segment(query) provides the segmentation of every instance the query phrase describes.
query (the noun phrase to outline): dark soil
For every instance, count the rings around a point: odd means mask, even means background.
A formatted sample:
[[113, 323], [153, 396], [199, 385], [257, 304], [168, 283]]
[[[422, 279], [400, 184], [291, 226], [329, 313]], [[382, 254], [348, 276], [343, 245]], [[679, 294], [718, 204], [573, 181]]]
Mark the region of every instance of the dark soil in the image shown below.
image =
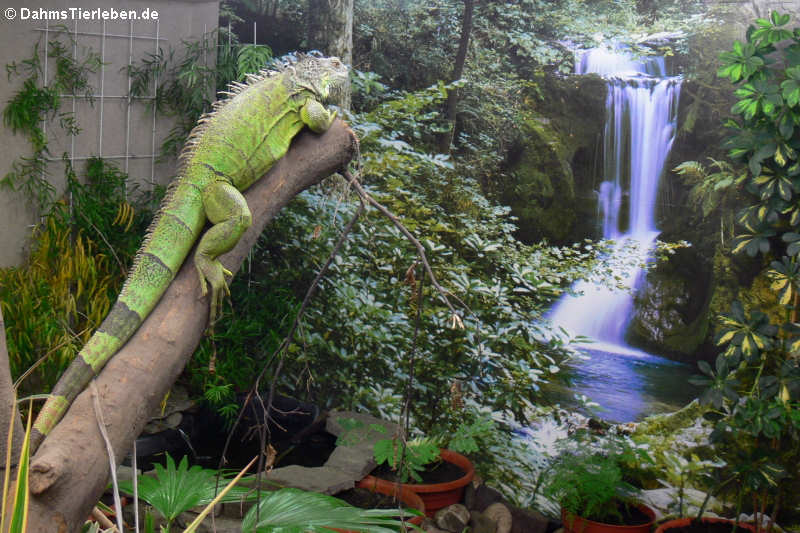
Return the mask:
[[387, 509], [398, 508], [398, 501], [393, 497], [361, 488], [354, 488], [336, 494], [335, 496], [358, 508], [367, 509]]
[[616, 505], [619, 516], [613, 513], [606, 514], [602, 518], [596, 519], [590, 517], [587, 519], [612, 525], [635, 525], [646, 524], [652, 520], [650, 516], [646, 514], [634, 505], [626, 505], [618, 501]]
[[[665, 530], [665, 533], [729, 533], [733, 531], [733, 524], [721, 523], [694, 523], [690, 525], [681, 527], [671, 527]], [[740, 525], [736, 530], [738, 532], [745, 533], [749, 533], [750, 530], [746, 529]]]
[[[421, 484], [430, 484], [450, 482], [462, 478], [466, 473], [462, 469], [455, 465], [446, 461], [437, 461], [427, 465], [427, 469], [420, 473], [422, 480]], [[373, 476], [393, 482], [399, 481], [395, 472], [385, 463], [379, 466], [371, 472]], [[410, 478], [408, 483], [420, 483]]]

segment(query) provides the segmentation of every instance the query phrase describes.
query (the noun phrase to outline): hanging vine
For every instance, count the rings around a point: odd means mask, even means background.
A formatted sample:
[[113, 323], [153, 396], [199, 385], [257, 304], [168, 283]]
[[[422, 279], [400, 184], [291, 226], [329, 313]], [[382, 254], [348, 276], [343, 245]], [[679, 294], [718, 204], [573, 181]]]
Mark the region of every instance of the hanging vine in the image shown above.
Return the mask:
[[[81, 59], [77, 59], [77, 44], [73, 35], [64, 27], [58, 27], [50, 32], [58, 37], [44, 41], [44, 48], [41, 40], [34, 47], [33, 52], [29, 58], [6, 65], [8, 81], [12, 82], [16, 78], [22, 78], [22, 86], [9, 101], [3, 110], [3, 123], [14, 132], [25, 135], [31, 144], [32, 155], [20, 157], [12, 163], [11, 170], [0, 181], [0, 185], [22, 193], [39, 211], [45, 211], [54, 204], [56, 190], [47, 178], [47, 162], [51, 154], [44, 124], [57, 119], [60, 128], [70, 136], [75, 136], [81, 131], [72, 111], [62, 111], [62, 95], [86, 97], [92, 104], [93, 89], [89, 82], [89, 75], [96, 72], [101, 66], [100, 56], [88, 48], [81, 51]], [[44, 59], [54, 65], [53, 72], [46, 72]], [[67, 40], [66, 44], [61, 40], [65, 35]]]

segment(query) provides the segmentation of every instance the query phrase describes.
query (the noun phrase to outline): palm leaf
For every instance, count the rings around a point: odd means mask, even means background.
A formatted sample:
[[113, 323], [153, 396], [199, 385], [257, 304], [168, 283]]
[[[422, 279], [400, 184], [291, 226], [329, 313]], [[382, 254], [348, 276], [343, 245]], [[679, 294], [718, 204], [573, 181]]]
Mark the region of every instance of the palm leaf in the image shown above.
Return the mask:
[[[331, 532], [333, 527], [373, 533], [389, 533], [401, 530], [402, 524], [396, 517], [400, 512], [396, 509], [375, 509], [367, 510], [354, 507], [339, 499], [324, 494], [308, 492], [292, 488], [285, 488], [266, 495], [246, 515], [242, 524], [242, 531], [246, 533], [286, 533]], [[420, 514], [414, 511], [403, 511], [408, 514]]]
[[[177, 467], [173, 459], [167, 454], [166, 461], [166, 468], [160, 465], [155, 465], [156, 477], [144, 476], [138, 476], [138, 493], [140, 498], [146, 501], [163, 515], [170, 522], [183, 512], [197, 506], [207, 505], [213, 501], [217, 495], [219, 485], [216, 472], [212, 470], [204, 469], [196, 465], [189, 467], [187, 457], [183, 457]], [[219, 502], [237, 502], [244, 498], [251, 498], [247, 496], [249, 489], [235, 486]], [[123, 480], [119, 484], [122, 491], [132, 494], [132, 482]]]

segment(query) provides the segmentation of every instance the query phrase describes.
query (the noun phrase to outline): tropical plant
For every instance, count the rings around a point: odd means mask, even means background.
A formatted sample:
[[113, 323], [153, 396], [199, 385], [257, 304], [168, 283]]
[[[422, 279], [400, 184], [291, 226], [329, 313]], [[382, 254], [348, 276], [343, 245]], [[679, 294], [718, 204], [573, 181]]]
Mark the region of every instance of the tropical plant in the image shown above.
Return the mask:
[[[166, 528], [168, 532], [172, 523], [176, 521], [180, 514], [194, 507], [207, 505], [211, 503], [237, 502], [255, 499], [255, 492], [243, 487], [231, 487], [221, 500], [215, 499], [229, 480], [224, 478], [220, 479], [216, 471], [202, 468], [196, 465], [189, 467], [187, 458], [184, 456], [176, 467], [174, 460], [167, 453], [166, 458], [166, 467], [156, 463], [154, 477], [144, 475], [138, 476], [138, 496], [147, 502], [167, 520]], [[132, 481], [123, 481], [118, 483], [121, 490], [133, 495]]]
[[[682, 454], [671, 450], [665, 450], [660, 455], [658, 462], [663, 468], [660, 473], [667, 479], [658, 479], [659, 483], [669, 488], [675, 488], [677, 497], [675, 513], [680, 517], [684, 517], [686, 493], [686, 488], [697, 487], [701, 481], [713, 481], [711, 471], [724, 465], [724, 461], [704, 460], [694, 453], [689, 454], [688, 458]], [[701, 516], [708, 500], [701, 505], [699, 513]]]
[[354, 507], [337, 498], [319, 493], [307, 492], [292, 488], [284, 488], [264, 495], [255, 506], [248, 511], [242, 523], [242, 532], [247, 533], [277, 533], [283, 531], [329, 532], [334, 528], [362, 531], [373, 533], [388, 533], [403, 530], [403, 524], [398, 515], [412, 516], [420, 513], [414, 510], [382, 509], [362, 509]]
[[439, 459], [440, 453], [439, 445], [427, 438], [417, 438], [402, 442], [397, 439], [383, 439], [375, 443], [373, 452], [376, 462], [379, 466], [385, 463], [396, 473], [398, 480], [402, 483], [407, 483], [412, 479], [419, 483], [423, 482], [421, 474], [429, 464]]
[[622, 523], [624, 510], [633, 503], [639, 493], [638, 489], [623, 479], [623, 464], [626, 459], [617, 443], [609, 443], [602, 448], [589, 447], [585, 448], [574, 448], [563, 451], [552, 464], [544, 488], [544, 494], [561, 505], [562, 509], [571, 515], [602, 523]]
[[31, 372], [31, 379], [21, 384], [21, 390], [31, 392], [47, 391], [108, 312], [123, 281], [152, 213], [153, 199], [150, 194], [139, 194], [133, 187], [126, 187], [126, 176], [110, 163], [94, 158], [87, 161], [85, 185], [80, 182], [67, 164], [67, 189], [71, 202], [57, 202], [52, 206], [46, 219], [34, 232], [34, 245], [26, 264], [17, 268], [0, 269], [0, 300], [6, 320], [11, 372], [16, 378]]
[[797, 201], [800, 188], [800, 138], [796, 133], [800, 127], [800, 28], [788, 29], [789, 17], [773, 11], [769, 18], [759, 19], [747, 32], [746, 41], [735, 43], [732, 50], [722, 54], [718, 74], [736, 84], [737, 102], [730, 111], [738, 117], [727, 122], [735, 132], [729, 144], [731, 158], [746, 163], [748, 174], [737, 182], [749, 195], [748, 205], [737, 214], [737, 221], [746, 230], [733, 241], [733, 251], [755, 256], [763, 253], [766, 273], [776, 294], [776, 305], [782, 307], [785, 321], [772, 319], [760, 309], [746, 310], [741, 303], [734, 301], [730, 313], [722, 316], [717, 344], [726, 348], [717, 358], [714, 371], [709, 364], [700, 364], [703, 375], [693, 381], [708, 388], [699, 399], [713, 409], [707, 416], [716, 423], [710, 438], [724, 463], [719, 474], [735, 493], [738, 509], [748, 498], [759, 530], [768, 502], [772, 502], [770, 516], [773, 521], [783, 505], [790, 506], [796, 503], [797, 478], [788, 475], [795, 470], [800, 451], [800, 365], [796, 356], [799, 349], [797, 314], [800, 302], [796, 256], [799, 251], [800, 206]]
[[[64, 27], [55, 27], [43, 35], [52, 36], [50, 41], [37, 43], [30, 57], [19, 62], [13, 62], [5, 66], [10, 81], [15, 76], [23, 77], [22, 86], [3, 107], [3, 123], [14, 132], [24, 134], [30, 142], [33, 153], [27, 157], [21, 157], [12, 163], [11, 170], [0, 181], [0, 185], [22, 192], [27, 200], [37, 208], [45, 212], [50, 208], [56, 197], [56, 190], [47, 179], [47, 157], [51, 155], [43, 125], [58, 116], [58, 125], [71, 137], [81, 132], [73, 113], [61, 110], [62, 95], [82, 95], [92, 102], [92, 88], [89, 82], [89, 76], [101, 67], [101, 55], [88, 49], [79, 61], [73, 51], [76, 44], [74, 34]], [[45, 75], [42, 58], [52, 61], [55, 66], [53, 78], [39, 82]], [[64, 37], [68, 40], [68, 45], [61, 41]], [[43, 55], [39, 50], [44, 47]]]

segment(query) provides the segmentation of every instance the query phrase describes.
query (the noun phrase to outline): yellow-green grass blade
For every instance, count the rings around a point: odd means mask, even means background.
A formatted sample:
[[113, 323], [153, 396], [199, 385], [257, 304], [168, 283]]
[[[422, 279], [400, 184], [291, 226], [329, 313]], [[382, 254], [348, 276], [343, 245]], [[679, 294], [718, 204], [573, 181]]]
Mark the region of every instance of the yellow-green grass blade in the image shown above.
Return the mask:
[[29, 494], [28, 485], [30, 441], [30, 437], [32, 422], [32, 401], [30, 401], [26, 431], [19, 462], [17, 470], [17, 476], [14, 505], [9, 529], [9, 533], [24, 533], [27, 528], [27, 516], [29, 504]]
[[202, 521], [209, 513], [213, 508], [225, 495], [243, 476], [258, 458], [258, 455], [251, 460], [249, 464], [242, 469], [230, 482], [203, 510], [187, 528], [183, 533], [194, 533]]
[[[3, 486], [2, 499], [0, 510], [0, 532], [5, 531], [6, 512], [8, 499], [8, 493], [10, 478], [11, 462], [12, 450], [14, 423], [15, 422], [13, 413], [15, 413], [16, 409], [12, 409], [12, 414], [9, 418], [9, 428], [7, 434], [5, 469]], [[14, 405], [16, 405], [16, 396], [14, 396]]]

